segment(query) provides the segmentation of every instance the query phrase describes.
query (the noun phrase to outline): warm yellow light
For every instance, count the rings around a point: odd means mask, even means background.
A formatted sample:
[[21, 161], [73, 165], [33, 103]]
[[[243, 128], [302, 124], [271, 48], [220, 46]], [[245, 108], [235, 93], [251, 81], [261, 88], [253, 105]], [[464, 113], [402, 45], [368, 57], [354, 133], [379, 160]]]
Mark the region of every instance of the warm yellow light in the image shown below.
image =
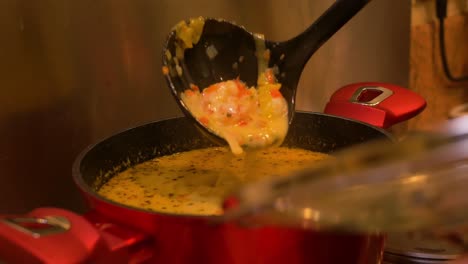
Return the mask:
[[320, 218], [320, 212], [310, 208], [304, 208], [302, 213], [303, 217], [303, 219], [307, 220], [311, 220], [318, 221]]
[[401, 182], [404, 184], [416, 184], [426, 182], [427, 178], [427, 175], [421, 174], [417, 175], [414, 175], [406, 178]]

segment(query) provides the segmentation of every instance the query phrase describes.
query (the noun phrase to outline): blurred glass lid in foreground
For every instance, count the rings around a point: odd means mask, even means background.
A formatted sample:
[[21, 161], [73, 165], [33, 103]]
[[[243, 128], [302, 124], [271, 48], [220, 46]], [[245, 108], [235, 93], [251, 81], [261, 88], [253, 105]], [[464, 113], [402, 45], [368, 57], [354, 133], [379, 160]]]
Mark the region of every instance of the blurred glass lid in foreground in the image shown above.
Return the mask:
[[336, 153], [335, 159], [321, 163], [295, 174], [284, 177], [276, 177], [247, 185], [230, 197], [229, 201], [236, 201], [236, 206], [227, 209], [223, 220], [227, 221], [236, 219], [245, 223], [265, 225], [290, 225], [304, 228], [341, 230], [348, 232], [386, 232], [429, 231], [434, 234], [450, 232], [468, 223], [468, 197], [466, 193], [468, 188], [468, 115], [446, 122], [433, 132], [413, 135], [398, 143], [391, 143], [379, 141], [361, 145]]

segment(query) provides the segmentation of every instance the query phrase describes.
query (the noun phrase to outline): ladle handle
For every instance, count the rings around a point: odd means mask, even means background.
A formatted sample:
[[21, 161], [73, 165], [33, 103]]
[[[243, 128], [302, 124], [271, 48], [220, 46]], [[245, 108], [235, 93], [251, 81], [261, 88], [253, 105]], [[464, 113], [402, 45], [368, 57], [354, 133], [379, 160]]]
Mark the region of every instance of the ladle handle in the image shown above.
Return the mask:
[[301, 34], [285, 42], [285, 49], [289, 50], [287, 51], [286, 61], [301, 72], [304, 66], [312, 55], [316, 51], [342, 27], [362, 9], [362, 8], [372, 0], [338, 0], [330, 7], [309, 27]]

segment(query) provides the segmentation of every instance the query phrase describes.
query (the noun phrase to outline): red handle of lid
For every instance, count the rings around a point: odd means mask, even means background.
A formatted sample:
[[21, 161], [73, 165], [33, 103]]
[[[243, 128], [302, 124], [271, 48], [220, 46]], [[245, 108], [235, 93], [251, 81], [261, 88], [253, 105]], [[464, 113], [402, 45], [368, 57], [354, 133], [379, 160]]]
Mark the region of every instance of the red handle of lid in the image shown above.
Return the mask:
[[112, 224], [106, 226], [102, 224], [95, 224], [80, 215], [62, 209], [52, 208], [40, 208], [21, 216], [16, 215], [0, 216], [0, 259], [9, 263], [88, 263], [92, 261], [96, 263], [134, 263], [134, 255], [129, 254], [128, 248], [141, 242], [145, 239], [145, 235], [120, 228]]
[[405, 88], [393, 84], [376, 82], [364, 82], [362, 83], [356, 83], [345, 86], [337, 90], [331, 97], [325, 108], [324, 112], [329, 114], [361, 121], [380, 128], [387, 128], [395, 124], [408, 120], [423, 111], [426, 106], [426, 102], [424, 98], [418, 94]]

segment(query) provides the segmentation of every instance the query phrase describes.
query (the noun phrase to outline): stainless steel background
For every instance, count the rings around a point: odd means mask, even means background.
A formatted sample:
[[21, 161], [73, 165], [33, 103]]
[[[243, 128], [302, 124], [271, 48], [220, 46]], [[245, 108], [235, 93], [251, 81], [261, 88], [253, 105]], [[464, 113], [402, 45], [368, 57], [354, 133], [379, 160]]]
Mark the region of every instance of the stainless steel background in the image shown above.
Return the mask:
[[[57, 206], [82, 211], [83, 205], [71, 179], [71, 165], [75, 157], [85, 146], [120, 130], [143, 123], [180, 114], [162, 79], [160, 67], [160, 52], [166, 33], [180, 19], [196, 16], [222, 17], [242, 24], [252, 31], [263, 32], [269, 39], [284, 40], [298, 34], [324, 11], [334, 1], [240, 0], [204, 0], [192, 1], [172, 0], [40, 0], [1, 0], [0, 8], [0, 213], [23, 212], [39, 206]], [[332, 91], [347, 83], [357, 81], [387, 81], [402, 85], [407, 85], [410, 17], [410, 0], [375, 0], [314, 55], [303, 74], [297, 99], [299, 110], [321, 111]]]

